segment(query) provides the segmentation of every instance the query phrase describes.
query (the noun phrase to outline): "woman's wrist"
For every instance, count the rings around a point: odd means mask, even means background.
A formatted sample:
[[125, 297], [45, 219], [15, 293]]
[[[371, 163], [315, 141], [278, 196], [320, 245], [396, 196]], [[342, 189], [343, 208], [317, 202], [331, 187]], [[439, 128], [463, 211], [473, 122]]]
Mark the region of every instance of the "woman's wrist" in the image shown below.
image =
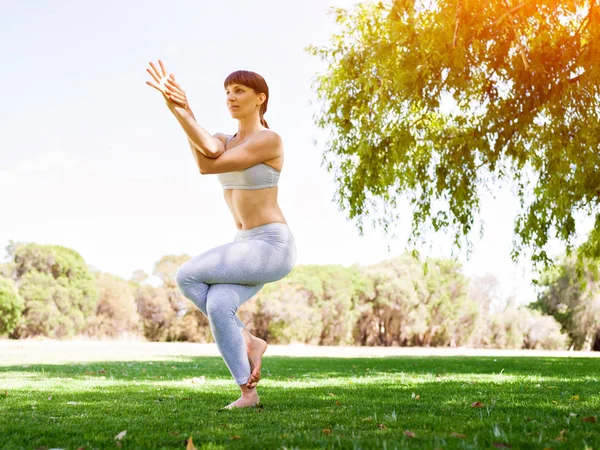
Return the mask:
[[188, 106], [185, 109], [191, 117], [195, 120], [196, 120], [194, 115], [191, 109], [188, 104]]

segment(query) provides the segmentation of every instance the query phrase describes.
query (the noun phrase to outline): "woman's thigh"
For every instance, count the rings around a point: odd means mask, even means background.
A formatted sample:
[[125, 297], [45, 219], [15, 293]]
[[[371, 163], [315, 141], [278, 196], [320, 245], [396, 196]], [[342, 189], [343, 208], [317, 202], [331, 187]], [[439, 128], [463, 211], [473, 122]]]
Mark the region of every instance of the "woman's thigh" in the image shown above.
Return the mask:
[[198, 281], [208, 284], [229, 283], [253, 285], [276, 281], [286, 276], [292, 269], [289, 256], [266, 241], [255, 239], [247, 239], [221, 245], [199, 255], [182, 264], [178, 270], [178, 277], [192, 278]]

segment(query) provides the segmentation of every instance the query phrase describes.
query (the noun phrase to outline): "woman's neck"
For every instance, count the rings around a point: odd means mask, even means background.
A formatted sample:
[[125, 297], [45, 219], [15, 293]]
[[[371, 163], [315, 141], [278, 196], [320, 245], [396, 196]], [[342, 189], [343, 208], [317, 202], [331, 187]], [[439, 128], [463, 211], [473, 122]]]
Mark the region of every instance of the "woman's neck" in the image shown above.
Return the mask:
[[255, 118], [250, 119], [252, 120], [248, 120], [240, 119], [238, 121], [238, 130], [235, 136], [238, 138], [243, 140], [257, 132], [266, 128], [261, 124], [259, 119]]

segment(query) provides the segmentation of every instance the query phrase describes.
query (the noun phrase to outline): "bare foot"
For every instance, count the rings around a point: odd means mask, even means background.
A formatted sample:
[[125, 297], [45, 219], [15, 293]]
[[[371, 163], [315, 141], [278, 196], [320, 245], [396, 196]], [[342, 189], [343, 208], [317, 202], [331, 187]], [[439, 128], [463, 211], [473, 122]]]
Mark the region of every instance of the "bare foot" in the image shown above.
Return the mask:
[[252, 337], [250, 345], [247, 345], [248, 358], [250, 363], [251, 371], [251, 375], [246, 387], [250, 389], [254, 388], [257, 384], [261, 377], [262, 356], [265, 352], [267, 348], [267, 343], [262, 339], [256, 337]]
[[260, 401], [258, 395], [256, 391], [252, 391], [252, 393], [243, 395], [237, 400], [222, 408], [221, 410], [226, 410], [230, 409], [239, 408], [249, 407], [256, 408], [261, 406]]

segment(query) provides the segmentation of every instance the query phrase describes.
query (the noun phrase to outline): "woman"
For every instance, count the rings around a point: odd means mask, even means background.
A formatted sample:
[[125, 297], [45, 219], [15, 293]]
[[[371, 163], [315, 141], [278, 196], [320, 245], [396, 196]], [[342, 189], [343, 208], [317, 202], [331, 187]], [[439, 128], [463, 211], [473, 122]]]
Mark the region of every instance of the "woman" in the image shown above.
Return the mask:
[[184, 92], [172, 73], [168, 75], [164, 64], [159, 60], [160, 68], [151, 62], [148, 71], [154, 80], [145, 82], [162, 93], [168, 106], [186, 133], [196, 163], [201, 174], [216, 174], [224, 190], [224, 197], [238, 229], [233, 241], [204, 252], [181, 265], [177, 271], [177, 283], [184, 296], [192, 301], [209, 319], [210, 327], [218, 349], [241, 391], [241, 397], [224, 408], [256, 407], [260, 405], [256, 387], [259, 380], [263, 354], [267, 347], [267, 343], [249, 333], [236, 314], [237, 308], [253, 296], [267, 283], [282, 279], [291, 272], [296, 260], [295, 240], [277, 203], [277, 184], [283, 163], [283, 144], [278, 134], [270, 130], [263, 116], [267, 109], [269, 94], [267, 84], [259, 74], [247, 71], [236, 71], [229, 75], [224, 82], [226, 102], [230, 115], [238, 121], [238, 130], [232, 137], [218, 132], [212, 136], [196, 122]]

